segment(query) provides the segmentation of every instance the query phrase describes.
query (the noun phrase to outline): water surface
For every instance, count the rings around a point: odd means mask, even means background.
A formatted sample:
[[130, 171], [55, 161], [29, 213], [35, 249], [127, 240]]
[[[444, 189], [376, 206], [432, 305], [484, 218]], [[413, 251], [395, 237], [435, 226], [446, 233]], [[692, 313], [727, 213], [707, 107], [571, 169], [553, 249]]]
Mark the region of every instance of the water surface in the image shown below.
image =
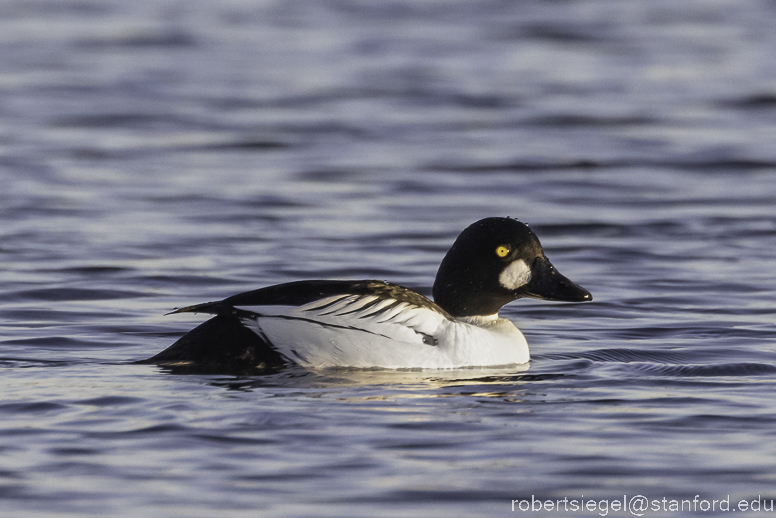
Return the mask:
[[[0, 509], [4, 517], [417, 516], [507, 516], [515, 499], [614, 499], [641, 494], [650, 499], [776, 499], [774, 286], [776, 173], [776, 15], [768, 2], [397, 2], [386, 4], [332, 2], [19, 1], [0, 4]], [[202, 315], [162, 316], [174, 307], [217, 299], [264, 285], [307, 278], [379, 278], [430, 292], [436, 266], [462, 228], [486, 216], [514, 216], [531, 224], [557, 268], [594, 293], [594, 303], [580, 305], [518, 300], [501, 311], [525, 332], [534, 359], [526, 369], [439, 371], [287, 371], [259, 377], [172, 375], [156, 367], [130, 364], [163, 349], [202, 320]]]

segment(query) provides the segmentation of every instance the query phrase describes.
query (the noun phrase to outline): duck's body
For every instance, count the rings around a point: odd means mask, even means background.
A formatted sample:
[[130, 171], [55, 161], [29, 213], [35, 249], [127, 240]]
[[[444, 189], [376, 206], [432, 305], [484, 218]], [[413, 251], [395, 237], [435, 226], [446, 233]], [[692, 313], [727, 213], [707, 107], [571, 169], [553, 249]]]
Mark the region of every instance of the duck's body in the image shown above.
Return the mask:
[[545, 257], [538, 240], [524, 224], [510, 218], [488, 218], [470, 226], [461, 234], [443, 261], [434, 284], [434, 302], [412, 290], [380, 281], [301, 281], [277, 285], [233, 296], [221, 301], [191, 306], [174, 311], [211, 313], [217, 315], [184, 336], [169, 348], [144, 362], [209, 371], [246, 370], [292, 362], [306, 367], [403, 368], [455, 368], [475, 366], [497, 366], [526, 363], [530, 358], [528, 346], [521, 332], [509, 320], [498, 318], [498, 310], [507, 302], [522, 297], [570, 301], [592, 300], [590, 294], [558, 273]]

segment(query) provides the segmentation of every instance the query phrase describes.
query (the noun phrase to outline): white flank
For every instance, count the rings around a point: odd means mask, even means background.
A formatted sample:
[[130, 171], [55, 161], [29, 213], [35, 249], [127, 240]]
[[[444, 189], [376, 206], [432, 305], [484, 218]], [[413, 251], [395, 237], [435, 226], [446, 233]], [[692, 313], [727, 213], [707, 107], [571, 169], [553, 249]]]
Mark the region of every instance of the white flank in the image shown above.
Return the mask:
[[497, 315], [454, 321], [433, 310], [389, 299], [379, 301], [373, 296], [334, 296], [297, 308], [266, 306], [240, 309], [255, 311], [255, 315], [244, 319], [244, 324], [274, 345], [281, 354], [302, 365], [310, 367], [403, 368], [455, 368], [475, 366], [497, 366], [526, 363], [530, 359], [527, 345], [521, 332], [508, 320], [499, 319]]

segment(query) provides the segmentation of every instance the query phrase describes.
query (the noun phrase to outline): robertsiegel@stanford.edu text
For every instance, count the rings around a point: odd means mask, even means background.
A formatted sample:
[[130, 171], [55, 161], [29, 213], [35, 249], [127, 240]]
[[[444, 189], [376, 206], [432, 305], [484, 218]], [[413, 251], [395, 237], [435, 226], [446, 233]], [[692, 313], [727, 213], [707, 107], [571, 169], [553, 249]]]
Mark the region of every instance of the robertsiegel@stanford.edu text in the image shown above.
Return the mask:
[[730, 494], [721, 499], [701, 498], [699, 494], [690, 499], [654, 498], [650, 499], [642, 495], [628, 496], [624, 495], [615, 499], [602, 499], [586, 498], [581, 494], [579, 498], [547, 499], [538, 499], [532, 494], [530, 499], [516, 499], [511, 501], [511, 508], [514, 513], [519, 511], [540, 512], [585, 512], [596, 513], [601, 516], [607, 516], [610, 511], [617, 512], [627, 512], [634, 516], [643, 516], [652, 512], [728, 512], [733, 511], [774, 512], [774, 499], [769, 498], [763, 499], [759, 496], [753, 500], [743, 499], [733, 502], [731, 507]]

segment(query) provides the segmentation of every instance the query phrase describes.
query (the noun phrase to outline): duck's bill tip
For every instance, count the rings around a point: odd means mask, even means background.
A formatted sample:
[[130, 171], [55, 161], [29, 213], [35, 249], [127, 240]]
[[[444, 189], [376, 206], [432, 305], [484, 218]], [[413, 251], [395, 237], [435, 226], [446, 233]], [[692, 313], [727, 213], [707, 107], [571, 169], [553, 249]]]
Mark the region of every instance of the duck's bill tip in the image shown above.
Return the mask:
[[573, 301], [576, 302], [586, 302], [594, 300], [592, 295], [589, 291], [585, 289], [580, 287], [581, 292], [580, 295], [579, 299]]
[[572, 283], [571, 285], [559, 286], [555, 290], [551, 290], [536, 297], [545, 300], [563, 302], [587, 302], [593, 300], [592, 294], [585, 289]]

